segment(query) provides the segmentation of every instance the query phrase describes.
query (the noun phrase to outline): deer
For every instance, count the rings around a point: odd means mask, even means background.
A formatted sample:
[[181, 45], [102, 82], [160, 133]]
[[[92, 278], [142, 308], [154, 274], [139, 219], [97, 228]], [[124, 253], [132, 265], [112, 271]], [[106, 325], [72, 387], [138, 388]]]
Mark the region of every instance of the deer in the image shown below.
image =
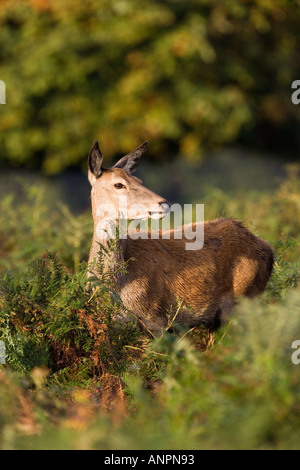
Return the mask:
[[[109, 255], [107, 269], [113, 270], [122, 259], [126, 264], [126, 273], [117, 274], [116, 287], [125, 308], [149, 330], [154, 331], [166, 329], [168, 324], [168, 314], [174, 305], [178, 305], [176, 312], [176, 324], [192, 328], [200, 325], [213, 330], [227, 323], [233, 308], [241, 297], [253, 297], [264, 292], [271, 275], [274, 261], [273, 249], [270, 244], [252, 233], [242, 222], [233, 218], [218, 218], [213, 220], [203, 221], [204, 236], [202, 247], [196, 250], [187, 250], [184, 235], [181, 239], [175, 236], [176, 229], [172, 229], [170, 238], [157, 237], [153, 238], [134, 238], [124, 236], [117, 238], [118, 251]], [[94, 230], [88, 265], [92, 267], [99, 257], [99, 246], [105, 247], [109, 242], [108, 231], [112, 223], [107, 206], [117, 209], [121, 198], [126, 198], [128, 206], [137, 205], [143, 209], [134, 214], [128, 213], [127, 218], [132, 220], [146, 218], [163, 219], [171, 209], [169, 202], [143, 185], [142, 181], [134, 175], [148, 146], [147, 141], [122, 158], [110, 168], [102, 168], [103, 157], [97, 140], [88, 154], [88, 179], [91, 185], [91, 201]], [[116, 216], [116, 225], [120, 224], [120, 212]]]

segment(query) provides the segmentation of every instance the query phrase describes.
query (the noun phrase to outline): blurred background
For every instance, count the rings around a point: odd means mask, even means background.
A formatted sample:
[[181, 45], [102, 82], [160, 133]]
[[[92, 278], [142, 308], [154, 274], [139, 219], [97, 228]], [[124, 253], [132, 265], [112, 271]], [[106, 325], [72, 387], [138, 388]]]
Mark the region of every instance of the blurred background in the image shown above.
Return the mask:
[[[79, 214], [90, 208], [87, 174], [87, 154], [94, 141], [98, 139], [107, 167], [145, 140], [149, 141], [148, 152], [138, 172], [144, 183], [173, 202], [188, 203], [200, 202], [205, 204], [205, 217], [225, 215], [243, 217], [257, 225], [257, 204], [250, 214], [250, 200], [253, 194], [273, 194], [285, 180], [288, 170], [295, 175], [300, 149], [300, 107], [292, 103], [292, 83], [300, 77], [299, 43], [300, 27], [299, 1], [279, 0], [100, 0], [83, 2], [76, 0], [0, 0], [0, 79], [6, 83], [6, 105], [0, 105], [0, 199], [12, 192], [14, 201], [24, 201], [26, 191], [36, 185], [43, 187], [46, 203], [51, 206], [63, 203], [74, 213]], [[233, 197], [231, 206], [227, 204], [227, 197]], [[239, 209], [243, 201], [248, 211]]]
[[[160, 165], [147, 168], [146, 174], [155, 168], [153, 181], [169, 168], [163, 179], [171, 196], [192, 199], [210, 182], [226, 189], [271, 186], [281, 172], [282, 163], [299, 158], [300, 142], [300, 108], [291, 102], [291, 82], [300, 78], [299, 43], [300, 27], [299, 2], [286, 0], [166, 0], [162, 1], [148, 0], [90, 0], [84, 4], [78, 0], [2, 0], [0, 14], [0, 79], [6, 83], [6, 104], [0, 107], [1, 191], [19, 169], [30, 169], [32, 175], [54, 176], [57, 182], [68, 169], [67, 190], [74, 205], [82, 203], [82, 196], [88, 188], [81, 181], [79, 170], [85, 173], [87, 152], [97, 138], [108, 165], [117, 157], [129, 151], [146, 139], [150, 141], [147, 162]], [[188, 173], [183, 185], [197, 172], [197, 177], [188, 192], [180, 185], [184, 170]]]

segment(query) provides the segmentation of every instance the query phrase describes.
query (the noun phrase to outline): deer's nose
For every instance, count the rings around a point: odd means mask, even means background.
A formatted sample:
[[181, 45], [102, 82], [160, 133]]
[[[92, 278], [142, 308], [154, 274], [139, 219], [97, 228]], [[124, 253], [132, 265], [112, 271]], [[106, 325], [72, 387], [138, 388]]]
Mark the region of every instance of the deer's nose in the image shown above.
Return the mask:
[[171, 205], [167, 200], [162, 200], [164, 201], [159, 202], [159, 204], [161, 208], [163, 211], [167, 211], [169, 210]]

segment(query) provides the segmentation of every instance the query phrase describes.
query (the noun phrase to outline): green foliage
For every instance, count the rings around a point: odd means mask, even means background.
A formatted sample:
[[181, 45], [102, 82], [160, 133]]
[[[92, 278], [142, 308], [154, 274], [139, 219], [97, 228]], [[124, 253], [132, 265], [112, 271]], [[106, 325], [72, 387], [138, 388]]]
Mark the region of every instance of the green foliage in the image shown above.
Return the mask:
[[171, 153], [176, 148], [189, 158], [200, 160], [204, 148], [216, 149], [237, 140], [295, 154], [299, 151], [298, 129], [300, 108], [291, 103], [291, 83], [299, 77], [297, 46], [299, 39], [299, 9], [295, 3], [287, 0], [271, 0], [246, 2], [242, 0], [192, 0], [145, 1], [137, 0], [100, 1], [91, 0], [84, 7], [79, 0], [13, 1], [4, 0], [0, 14], [0, 52], [1, 80], [5, 81], [7, 89], [7, 104], [0, 109], [0, 144], [2, 161], [14, 166], [24, 165], [41, 169], [48, 174], [59, 173], [67, 167], [84, 164], [88, 148], [97, 137], [106, 156], [131, 150], [144, 139], [153, 140], [152, 155]]
[[[39, 433], [27, 435], [14, 427], [12, 419], [20, 420], [20, 407], [18, 403], [13, 416], [4, 411], [2, 429], [10, 429], [9, 445], [13, 448], [54, 449], [181, 449], [299, 449], [299, 435], [300, 423], [299, 406], [298, 367], [292, 363], [292, 342], [300, 336], [299, 289], [290, 289], [283, 303], [267, 304], [259, 300], [242, 302], [237, 309], [230, 325], [216, 336], [213, 345], [204, 352], [196, 351], [191, 336], [182, 338], [167, 334], [153, 345], [154, 351], [165, 355], [164, 368], [159, 385], [147, 392], [136, 372], [128, 370], [124, 378], [131, 403], [130, 416], [124, 416], [118, 407], [110, 416], [96, 408], [91, 416], [89, 412], [93, 397], [81, 394], [73, 395], [72, 405], [65, 400], [61, 400], [62, 415], [58, 414], [56, 424], [45, 426], [46, 412], [37, 392], [31, 396], [41, 417], [38, 421]], [[15, 395], [12, 379], [1, 374], [1, 378], [12, 393], [11, 401]], [[55, 401], [48, 391], [48, 404]], [[4, 433], [3, 448], [8, 445]], [[0, 401], [0, 416], [3, 416], [2, 405]]]
[[19, 200], [12, 194], [8, 194], [0, 200], [0, 270], [13, 270], [35, 258], [42, 256], [48, 251], [57, 253], [65, 265], [76, 272], [81, 262], [86, 259], [90, 246], [92, 234], [92, 218], [90, 214], [86, 213], [74, 216], [68, 207], [60, 203], [51, 208], [46, 199], [46, 186], [38, 185], [30, 186], [22, 181], [24, 196]]
[[[35, 261], [28, 271], [14, 276], [8, 273], [0, 283], [0, 297], [2, 306], [0, 316], [0, 338], [7, 344], [7, 361], [14, 369], [28, 373], [35, 367], [46, 366], [54, 373], [55, 380], [59, 382], [61, 376], [65, 384], [67, 378], [73, 383], [72, 377], [77, 374], [76, 383], [85, 382], [107, 371], [120, 372], [122, 368], [122, 351], [128, 354], [124, 346], [131, 342], [133, 346], [138, 340], [138, 331], [133, 325], [123, 324], [117, 321], [113, 322], [113, 318], [121, 314], [124, 309], [119, 298], [112, 294], [110, 278], [102, 276], [94, 284], [91, 277], [89, 289], [86, 285], [86, 267], [82, 266], [80, 272], [74, 275], [67, 272], [55, 256], [49, 253], [46, 258]], [[97, 289], [97, 296], [92, 290]]]
[[[196, 354], [189, 342], [175, 342], [170, 352], [170, 360], [159, 395], [155, 401], [155, 412], [143, 403], [133, 421], [144, 427], [145, 435], [139, 439], [133, 430], [130, 437], [137, 440], [139, 449], [147, 443], [151, 448], [184, 449], [230, 448], [237, 449], [298, 448], [299, 430], [299, 414], [298, 405], [299, 397], [297, 368], [291, 361], [291, 342], [300, 335], [299, 291], [290, 292], [284, 303], [269, 305], [264, 304], [259, 301], [246, 301], [240, 304], [230, 327], [217, 338], [214, 347], [204, 355]], [[163, 448], [160, 443], [163, 438]]]
[[291, 287], [297, 287], [300, 277], [300, 265], [299, 260], [297, 263], [293, 263], [286, 261], [284, 257], [284, 253], [288, 250], [294, 250], [295, 246], [295, 241], [292, 239], [288, 239], [284, 242], [278, 241], [276, 245], [276, 254], [274, 266], [274, 270], [270, 281], [267, 287], [266, 295], [269, 299], [281, 299], [284, 295], [287, 290]]

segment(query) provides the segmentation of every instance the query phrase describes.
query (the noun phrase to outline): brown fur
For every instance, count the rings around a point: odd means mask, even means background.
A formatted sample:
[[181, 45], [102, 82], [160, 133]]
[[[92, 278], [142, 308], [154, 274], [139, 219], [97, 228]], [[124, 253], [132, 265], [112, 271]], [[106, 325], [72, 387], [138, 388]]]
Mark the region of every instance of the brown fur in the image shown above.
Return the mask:
[[121, 298], [126, 306], [142, 319], [149, 329], [163, 329], [167, 323], [166, 313], [177, 299], [182, 300], [190, 309], [183, 308], [176, 317], [177, 323], [185, 323], [191, 326], [203, 323], [210, 327], [214, 326], [219, 314], [224, 321], [236, 300], [241, 296], [252, 297], [262, 292], [265, 288], [271, 273], [273, 262], [273, 252], [269, 244], [255, 236], [239, 222], [233, 219], [218, 219], [204, 223], [204, 247], [196, 251], [185, 251], [185, 240], [171, 239], [161, 239], [157, 240], [143, 239], [133, 240], [129, 238], [124, 242], [124, 259], [129, 261], [127, 275], [119, 281]]
[[[273, 249], [268, 243], [254, 235], [238, 221], [228, 218], [204, 222], [204, 244], [202, 249], [189, 251], [185, 249], [186, 239], [150, 239], [134, 239], [128, 238], [119, 242], [122, 254], [129, 267], [126, 275], [118, 278], [119, 292], [125, 306], [144, 322], [147, 328], [154, 330], [165, 328], [168, 322], [167, 313], [178, 301], [183, 303], [176, 317], [176, 322], [192, 326], [203, 324], [210, 328], [225, 320], [239, 297], [244, 296], [253, 297], [264, 290], [270, 277], [273, 264]], [[98, 148], [94, 146], [89, 155], [89, 178], [92, 185], [92, 201], [95, 230], [89, 262], [93, 262], [99, 250], [98, 242], [106, 243], [96, 235], [96, 226], [105, 216], [97, 211], [103, 201], [117, 205], [117, 195], [126, 195], [130, 203], [134, 202], [148, 204], [150, 209], [151, 204], [163, 205], [166, 201], [142, 185], [141, 181], [131, 175], [137, 166], [137, 161], [145, 150], [145, 144], [120, 160], [110, 171], [102, 170], [102, 155]], [[125, 186], [121, 191], [115, 189], [115, 182], [122, 182]], [[118, 262], [117, 258], [109, 263], [111, 270], [113, 262]]]

